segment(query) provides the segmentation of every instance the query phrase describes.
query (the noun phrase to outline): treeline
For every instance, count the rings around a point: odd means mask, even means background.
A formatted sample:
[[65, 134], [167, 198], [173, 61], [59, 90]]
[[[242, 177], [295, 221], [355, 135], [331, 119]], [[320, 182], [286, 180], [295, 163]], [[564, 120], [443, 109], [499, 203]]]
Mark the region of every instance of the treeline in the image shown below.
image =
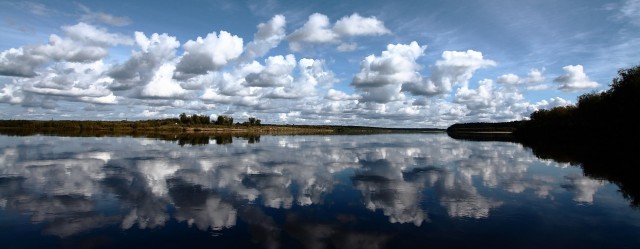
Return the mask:
[[[224, 125], [229, 126], [234, 124], [234, 118], [230, 116], [224, 115], [219, 115], [215, 121], [212, 121], [209, 116], [205, 115], [197, 115], [199, 114], [188, 115], [185, 113], [181, 113], [179, 116], [179, 120], [181, 124], [190, 125], [207, 125], [211, 124], [220, 125]], [[247, 125], [252, 126], [257, 125], [255, 126], [261, 125], [261, 120], [254, 117], [249, 117], [246, 122], [240, 123], [235, 123], [238, 125]]]
[[476, 123], [454, 124], [447, 129], [449, 134], [457, 135], [467, 133], [474, 133], [494, 131], [512, 131], [515, 138], [519, 140], [539, 140], [543, 139], [554, 140], [566, 140], [570, 141], [581, 140], [613, 140], [631, 135], [638, 139], [640, 123], [637, 117], [640, 112], [640, 65], [627, 69], [618, 70], [618, 77], [613, 79], [610, 89], [600, 92], [592, 92], [579, 96], [576, 105], [560, 106], [548, 110], [544, 109], [533, 112], [530, 116], [530, 120], [526, 120], [500, 123]]
[[40, 130], [45, 130], [49, 129], [58, 130], [132, 130], [165, 129], [179, 129], [178, 124], [180, 120], [173, 118], [175, 119], [160, 119], [136, 121], [128, 121], [124, 120], [120, 121], [96, 121], [74, 120], [0, 120], [0, 128], [11, 129]]
[[479, 122], [459, 124], [455, 124], [450, 126], [447, 130], [465, 132], [463, 131], [478, 132], [514, 132], [517, 128], [521, 126], [524, 121], [512, 121], [510, 122], [495, 123], [485, 122]]
[[[216, 120], [212, 121], [210, 117], [206, 115], [200, 115], [196, 114], [190, 115], [183, 113], [178, 118], [156, 119], [148, 120], [130, 121], [126, 120], [114, 121], [73, 120], [0, 120], [0, 129], [40, 130], [61, 130], [96, 131], [100, 130], [113, 131], [155, 130], [166, 130], [164, 131], [182, 130], [185, 126], [190, 127], [204, 127], [216, 125], [227, 126], [232, 126], [234, 121], [233, 117], [222, 115], [218, 116]], [[262, 124], [261, 120], [254, 117], [250, 117], [243, 123], [237, 123], [234, 125], [255, 126], [259, 126]]]
[[547, 110], [540, 110], [533, 112], [530, 116], [530, 121], [526, 122], [516, 130], [516, 135], [528, 139], [541, 136], [567, 137], [584, 136], [592, 137], [597, 136], [616, 137], [632, 135], [639, 135], [638, 130], [640, 123], [637, 117], [640, 112], [640, 65], [631, 68], [619, 70], [617, 77], [613, 79], [610, 89], [602, 92], [593, 92], [579, 96], [576, 105], [557, 107]]

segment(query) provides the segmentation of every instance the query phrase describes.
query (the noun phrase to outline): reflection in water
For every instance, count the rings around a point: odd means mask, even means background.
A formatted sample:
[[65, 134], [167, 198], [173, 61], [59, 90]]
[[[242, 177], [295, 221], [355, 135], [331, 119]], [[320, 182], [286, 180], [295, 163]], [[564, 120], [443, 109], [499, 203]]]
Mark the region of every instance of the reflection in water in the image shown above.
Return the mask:
[[[293, 247], [320, 248], [381, 248], [391, 243], [399, 243], [397, 237], [408, 236], [443, 222], [498, 218], [493, 213], [509, 213], [512, 207], [541, 203], [539, 209], [554, 207], [544, 212], [568, 212], [575, 204], [608, 205], [599, 202], [598, 193], [612, 187], [606, 181], [591, 179], [582, 175], [578, 168], [536, 158], [530, 151], [515, 143], [457, 141], [442, 135], [371, 135], [367, 136], [262, 136], [232, 142], [231, 137], [215, 137], [216, 142], [225, 146], [178, 146], [170, 141], [120, 137], [98, 138], [77, 138], [40, 136], [20, 137], [0, 136], [0, 210], [0, 215], [23, 214], [28, 216], [31, 223], [44, 226], [42, 233], [64, 238], [111, 226], [124, 230], [141, 229], [161, 229], [175, 222], [203, 231], [232, 231], [237, 227], [247, 227], [249, 240], [267, 248]], [[627, 220], [636, 229], [640, 224], [637, 212], [618, 214], [633, 217]], [[210, 138], [179, 141], [179, 145], [208, 143]], [[410, 231], [404, 233], [392, 232], [394, 224]]]

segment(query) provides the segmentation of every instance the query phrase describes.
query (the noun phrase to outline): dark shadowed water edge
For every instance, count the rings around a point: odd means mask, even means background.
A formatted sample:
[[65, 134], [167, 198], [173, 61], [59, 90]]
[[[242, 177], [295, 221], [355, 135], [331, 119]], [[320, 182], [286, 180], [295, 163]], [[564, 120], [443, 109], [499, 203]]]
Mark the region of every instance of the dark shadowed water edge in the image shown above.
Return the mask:
[[225, 135], [175, 138], [24, 136], [0, 136], [0, 248], [526, 248], [640, 248], [640, 211], [633, 207], [635, 188], [623, 188], [628, 182], [600, 165], [625, 163], [630, 160], [601, 156], [560, 155], [562, 150], [551, 146], [526, 147], [513, 142], [456, 140], [441, 134], [412, 134], [281, 136], [264, 135], [242, 136]]

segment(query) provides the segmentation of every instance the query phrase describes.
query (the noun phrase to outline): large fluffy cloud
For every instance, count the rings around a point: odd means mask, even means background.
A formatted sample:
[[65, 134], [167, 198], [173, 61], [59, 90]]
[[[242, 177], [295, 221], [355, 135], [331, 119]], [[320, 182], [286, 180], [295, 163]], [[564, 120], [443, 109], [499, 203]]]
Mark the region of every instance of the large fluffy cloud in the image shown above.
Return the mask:
[[351, 84], [364, 93], [362, 101], [366, 102], [371, 101], [379, 103], [384, 103], [401, 99], [400, 91], [402, 84], [420, 81], [420, 76], [418, 72], [420, 66], [416, 61], [419, 57], [423, 55], [426, 46], [421, 46], [415, 41], [408, 44], [389, 44], [386, 51], [383, 51], [380, 56], [371, 55], [366, 57], [360, 64], [360, 70], [353, 79]]
[[0, 75], [9, 76], [28, 77], [32, 77], [36, 75], [35, 69], [42, 64], [48, 61], [48, 58], [45, 56], [32, 54], [30, 48], [25, 48], [21, 47], [19, 48], [12, 48], [4, 51], [0, 53]]
[[569, 65], [562, 68], [566, 73], [554, 79], [554, 83], [555, 82], [560, 84], [558, 89], [564, 91], [575, 91], [589, 89], [599, 87], [597, 86], [601, 85], [594, 81], [591, 81], [584, 71], [583, 65]]
[[243, 53], [243, 39], [228, 32], [224, 31], [220, 31], [219, 35], [214, 32], [208, 34], [205, 38], [199, 37], [194, 41], [192, 40], [187, 41], [183, 46], [185, 52], [175, 70], [179, 73], [187, 75], [198, 75], [205, 74], [210, 71], [218, 70], [232, 60], [236, 59]]
[[296, 30], [287, 37], [289, 44], [290, 49], [294, 51], [300, 51], [302, 48], [302, 43], [326, 43], [337, 42], [338, 35], [331, 30], [330, 26], [330, 22], [327, 16], [319, 13], [315, 13], [310, 15], [307, 22], [300, 28]]
[[[304, 48], [305, 44], [322, 43], [338, 43], [344, 38], [358, 36], [372, 36], [388, 34], [391, 32], [385, 26], [383, 22], [374, 17], [362, 17], [357, 13], [340, 18], [331, 28], [331, 23], [326, 15], [318, 13], [310, 15], [307, 22], [300, 28], [291, 33], [287, 38], [289, 42], [289, 48], [293, 51], [300, 51]], [[357, 43], [342, 43], [337, 49], [342, 52], [355, 50]]]
[[286, 36], [285, 32], [286, 18], [281, 15], [275, 15], [269, 22], [265, 23], [261, 23], [257, 26], [258, 30], [254, 36], [254, 40], [248, 43], [244, 51], [244, 55], [245, 59], [250, 60], [254, 58], [263, 56], [271, 49], [275, 48]]
[[31, 99], [37, 97], [33, 95], [45, 96], [49, 96], [56, 99], [71, 101], [85, 102], [99, 104], [113, 104], [117, 103], [117, 97], [107, 88], [113, 81], [113, 79], [104, 75], [108, 68], [101, 60], [93, 63], [80, 63], [66, 62], [52, 67], [36, 76], [31, 78], [22, 78], [16, 79], [10, 84], [4, 86], [3, 101], [15, 104], [22, 103], [25, 99]]
[[444, 51], [440, 60], [436, 61], [435, 65], [431, 69], [431, 76], [418, 82], [409, 82], [403, 86], [403, 91], [407, 91], [415, 95], [431, 96], [450, 92], [455, 84], [459, 84], [466, 88], [475, 71], [479, 69], [496, 65], [495, 61], [484, 58], [481, 52], [470, 50], [465, 51]]
[[157, 70], [155, 74], [151, 80], [142, 90], [141, 95], [144, 97], [175, 98], [179, 98], [185, 95], [186, 92], [173, 77], [175, 66], [168, 64], [164, 64]]
[[291, 83], [293, 80], [292, 72], [296, 66], [297, 63], [294, 55], [290, 54], [286, 56], [276, 56], [268, 57], [265, 62], [265, 68], [261, 72], [257, 73], [252, 73], [246, 76], [246, 81], [248, 86], [269, 87], [284, 86]]
[[299, 76], [294, 81], [287, 85], [274, 88], [271, 92], [264, 96], [268, 98], [281, 99], [298, 99], [316, 95], [316, 86], [320, 84], [323, 85], [329, 85], [334, 83], [334, 79], [333, 72], [326, 69], [323, 60], [319, 60], [306, 58], [301, 58], [298, 63], [298, 70]]
[[62, 29], [67, 36], [61, 37], [55, 34], [50, 35], [48, 43], [46, 44], [26, 46], [18, 48], [13, 48], [0, 53], [0, 75], [27, 77], [37, 76], [36, 69], [49, 62], [54, 61], [85, 62], [93, 62], [105, 58], [108, 54], [108, 47], [118, 45], [129, 45], [133, 43], [133, 39], [122, 34], [110, 33], [105, 29], [81, 22], [72, 26], [63, 26]]
[[110, 88], [120, 90], [132, 89], [130, 88], [148, 83], [154, 75], [155, 71], [163, 64], [169, 62], [175, 58], [176, 49], [180, 46], [180, 42], [174, 37], [167, 34], [159, 34], [155, 33], [148, 37], [143, 32], [135, 32], [135, 38], [136, 44], [140, 50], [134, 51], [126, 62], [122, 64], [115, 65], [108, 75], [112, 77], [117, 81]]
[[377, 35], [381, 35], [390, 33], [390, 31], [385, 27], [383, 22], [379, 20], [375, 17], [363, 17], [358, 14], [359, 13], [355, 13], [350, 16], [346, 16], [342, 18], [336, 22], [333, 28], [334, 31], [341, 36], [358, 36]]

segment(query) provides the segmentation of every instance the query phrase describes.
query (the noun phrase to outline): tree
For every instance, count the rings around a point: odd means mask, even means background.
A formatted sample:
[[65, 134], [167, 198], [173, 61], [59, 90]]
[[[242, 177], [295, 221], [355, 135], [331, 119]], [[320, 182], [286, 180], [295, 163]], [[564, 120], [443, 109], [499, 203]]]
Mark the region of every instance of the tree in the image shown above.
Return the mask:
[[186, 113], [181, 113], [179, 116], [180, 122], [184, 124], [188, 124], [190, 121], [190, 120]]
[[216, 125], [232, 125], [233, 123], [233, 118], [229, 116], [223, 115], [221, 115], [217, 117]]

